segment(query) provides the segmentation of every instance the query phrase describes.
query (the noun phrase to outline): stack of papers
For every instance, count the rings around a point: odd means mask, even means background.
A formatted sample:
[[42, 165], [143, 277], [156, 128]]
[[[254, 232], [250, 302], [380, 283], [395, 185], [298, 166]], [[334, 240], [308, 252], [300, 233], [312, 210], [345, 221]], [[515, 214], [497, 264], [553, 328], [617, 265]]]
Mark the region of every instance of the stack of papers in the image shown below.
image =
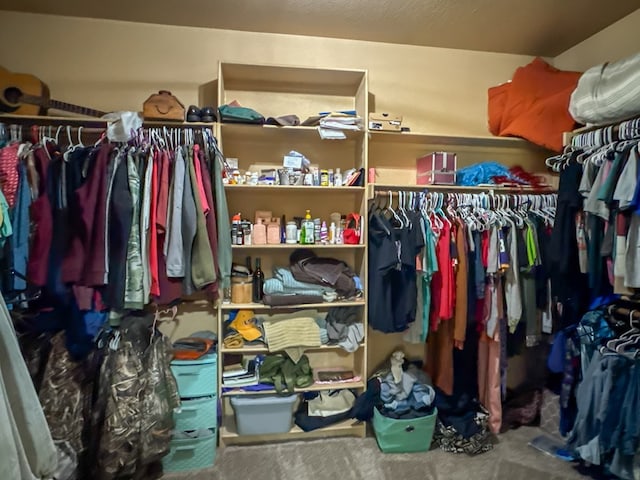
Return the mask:
[[338, 112], [323, 112], [318, 115], [307, 118], [302, 124], [304, 126], [318, 126], [318, 130], [319, 134], [322, 139], [346, 139], [345, 130], [359, 131], [363, 129], [363, 122], [361, 117], [357, 116], [356, 111], [342, 111]]
[[320, 127], [325, 129], [344, 130], [352, 130], [357, 131], [362, 129], [362, 119], [358, 116], [338, 112], [334, 112], [322, 117], [320, 120]]

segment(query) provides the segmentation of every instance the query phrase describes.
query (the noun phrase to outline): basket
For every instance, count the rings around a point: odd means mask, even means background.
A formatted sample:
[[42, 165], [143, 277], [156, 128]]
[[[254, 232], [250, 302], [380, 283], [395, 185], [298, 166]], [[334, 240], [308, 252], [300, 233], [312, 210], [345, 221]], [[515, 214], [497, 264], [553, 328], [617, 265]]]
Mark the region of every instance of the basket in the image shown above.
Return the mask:
[[435, 428], [437, 416], [437, 408], [431, 415], [410, 419], [395, 419], [386, 417], [379, 412], [378, 408], [374, 409], [373, 427], [378, 445], [381, 451], [385, 453], [407, 453], [428, 451], [430, 448]]

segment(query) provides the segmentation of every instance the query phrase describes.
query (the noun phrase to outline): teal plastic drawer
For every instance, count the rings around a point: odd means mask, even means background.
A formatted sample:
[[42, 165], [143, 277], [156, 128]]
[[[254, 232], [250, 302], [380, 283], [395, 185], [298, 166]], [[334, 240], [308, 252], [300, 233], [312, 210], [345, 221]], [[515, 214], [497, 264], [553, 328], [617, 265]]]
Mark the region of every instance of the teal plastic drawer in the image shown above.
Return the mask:
[[163, 469], [165, 473], [174, 472], [181, 472], [206, 468], [213, 466], [216, 455], [216, 430], [210, 430], [208, 435], [192, 439], [172, 439], [170, 443], [170, 452], [162, 459]]
[[214, 354], [204, 356], [197, 360], [192, 361], [186, 360], [175, 360], [171, 362], [171, 370], [177, 382], [180, 397], [185, 398], [190, 398], [208, 396], [213, 396], [217, 394], [217, 356]]
[[182, 400], [181, 405], [181, 411], [178, 413], [174, 413], [175, 427], [175, 431], [188, 431], [204, 429], [214, 429], [217, 425], [217, 397], [213, 396], [211, 397], [205, 397], [186, 400]]
[[377, 408], [374, 410], [373, 427], [378, 445], [381, 450], [386, 453], [404, 453], [428, 451], [431, 445], [437, 417], [437, 408], [431, 415], [423, 417], [411, 419], [393, 419], [382, 415]]

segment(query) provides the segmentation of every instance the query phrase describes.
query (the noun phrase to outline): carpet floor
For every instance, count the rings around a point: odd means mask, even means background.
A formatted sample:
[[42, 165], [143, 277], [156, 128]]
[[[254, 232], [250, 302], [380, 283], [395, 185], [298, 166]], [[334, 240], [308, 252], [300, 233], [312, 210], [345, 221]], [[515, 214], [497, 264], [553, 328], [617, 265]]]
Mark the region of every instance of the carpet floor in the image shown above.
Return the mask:
[[384, 454], [380, 452], [373, 438], [360, 439], [343, 438], [309, 441], [301, 441], [252, 446], [230, 447], [218, 450], [215, 468], [182, 474], [165, 475], [162, 480], [307, 480], [487, 480], [491, 479], [520, 480], [567, 480], [584, 478], [572, 468], [571, 464], [541, 453], [528, 445], [529, 440], [543, 433], [539, 428], [524, 427], [499, 436], [499, 442], [492, 451], [473, 457], [452, 454], [438, 450], [423, 453], [405, 454]]

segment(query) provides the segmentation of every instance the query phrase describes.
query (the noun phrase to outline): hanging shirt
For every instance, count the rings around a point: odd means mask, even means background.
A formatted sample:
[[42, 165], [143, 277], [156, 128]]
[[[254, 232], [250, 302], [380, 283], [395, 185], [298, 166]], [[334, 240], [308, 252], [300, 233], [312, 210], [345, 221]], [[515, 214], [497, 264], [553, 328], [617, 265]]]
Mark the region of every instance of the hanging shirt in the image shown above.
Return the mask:
[[13, 143], [0, 149], [0, 188], [1, 188], [10, 208], [14, 206], [18, 189], [19, 181], [18, 152], [20, 145], [19, 143]]
[[518, 260], [518, 230], [516, 225], [513, 221], [509, 220], [510, 226], [507, 236], [507, 246], [509, 250], [509, 257], [510, 261], [509, 268], [505, 271], [504, 280], [504, 285], [507, 314], [507, 320], [510, 333], [515, 333], [516, 328], [522, 317], [522, 300], [520, 282], [520, 266]]
[[[206, 227], [214, 265], [214, 269], [216, 280], [207, 287], [215, 299], [219, 294], [219, 274], [218, 249], [218, 238], [216, 217], [214, 209], [210, 209], [207, 215], [205, 215]], [[201, 149], [199, 152], [199, 162], [201, 169], [205, 195], [207, 200], [207, 204], [213, 207], [214, 203], [212, 190], [211, 175], [206, 163], [206, 159]]]
[[130, 233], [127, 245], [126, 275], [124, 301], [124, 307], [127, 309], [142, 309], [144, 305], [143, 274], [142, 257], [143, 252], [141, 247], [140, 220], [141, 193], [139, 172], [134, 159], [134, 153], [129, 152], [127, 156], [127, 165], [128, 183], [132, 204], [132, 219]]
[[140, 211], [140, 240], [142, 260], [143, 284], [143, 301], [146, 305], [150, 296], [151, 286], [151, 274], [149, 253], [150, 249], [151, 193], [152, 195], [153, 161], [153, 153], [145, 154], [141, 154], [141, 158], [145, 158], [146, 162], [141, 163], [145, 165], [142, 189], [142, 199]]
[[454, 286], [453, 266], [451, 256], [451, 226], [445, 221], [439, 234], [436, 246], [436, 252], [438, 267], [438, 271], [433, 275], [432, 282], [433, 307], [431, 313], [430, 322], [432, 331], [436, 331], [441, 321], [451, 319], [453, 315], [453, 302], [452, 293]]
[[182, 233], [182, 214], [184, 190], [185, 168], [185, 163], [183, 154], [181, 149], [177, 149], [174, 162], [174, 167], [172, 187], [172, 195], [169, 228], [169, 233], [167, 237], [167, 252], [166, 256], [167, 272], [168, 277], [175, 277], [179, 278], [184, 277], [185, 273], [184, 256], [184, 247]]
[[13, 275], [11, 276], [7, 290], [12, 291], [20, 291], [25, 290], [27, 286], [24, 277], [27, 271], [27, 265], [29, 253], [29, 228], [30, 226], [29, 213], [31, 201], [30, 191], [27, 179], [26, 168], [24, 165], [19, 165], [19, 180], [18, 189], [16, 193], [14, 206], [10, 211], [10, 217], [13, 230], [13, 234], [9, 241], [9, 247], [11, 252], [9, 262], [11, 267], [23, 276]]
[[168, 204], [170, 177], [170, 164], [167, 150], [162, 149], [155, 158], [158, 169], [157, 183], [156, 218], [157, 229], [158, 233], [164, 233], [167, 227], [168, 209]]
[[467, 236], [465, 224], [460, 223], [457, 228], [457, 234], [456, 238], [458, 258], [458, 263], [455, 274], [455, 284], [456, 288], [455, 299], [455, 310], [454, 337], [455, 347], [459, 349], [463, 349], [466, 334], [468, 307], [467, 288], [468, 263], [466, 241]]
[[416, 271], [417, 285], [417, 299], [416, 320], [412, 323], [404, 336], [404, 340], [410, 343], [423, 343], [428, 339], [429, 325], [429, 318], [431, 303], [431, 280], [433, 275], [438, 269], [436, 250], [436, 238], [431, 227], [426, 218], [420, 215], [419, 222], [424, 241], [424, 247], [420, 255], [420, 271]]
[[130, 191], [128, 179], [128, 165], [126, 152], [120, 152], [116, 155], [121, 157], [114, 174], [113, 190], [109, 207], [110, 214], [109, 243], [110, 247], [109, 264], [109, 282], [104, 288], [104, 301], [110, 308], [119, 310], [123, 309], [125, 304], [126, 274], [128, 266], [128, 243], [130, 239], [134, 209], [132, 195]]
[[158, 272], [158, 218], [158, 198], [160, 185], [159, 183], [161, 163], [160, 158], [160, 154], [157, 150], [153, 155], [153, 164], [154, 164], [151, 181], [151, 189], [150, 194], [151, 198], [150, 207], [149, 232], [149, 248], [148, 253], [149, 257], [150, 283], [150, 294], [156, 297], [160, 295], [160, 290]]
[[614, 200], [618, 201], [618, 208], [621, 210], [625, 210], [631, 208], [633, 204], [634, 195], [638, 184], [638, 163], [639, 161], [638, 146], [629, 152], [629, 156], [614, 190], [613, 199]]
[[9, 207], [5, 197], [2, 191], [0, 191], [0, 248], [3, 248], [5, 244], [7, 238], [11, 236], [13, 233], [9, 211]]
[[198, 184], [195, 173], [195, 164], [199, 161], [194, 155], [196, 149], [189, 149], [188, 172], [194, 194], [195, 205], [196, 209], [196, 234], [193, 245], [192, 258], [192, 278], [194, 286], [199, 290], [216, 281], [215, 267], [206, 227], [206, 220], [203, 208], [198, 192]]
[[201, 151], [200, 146], [196, 144], [193, 149], [194, 164], [198, 195], [199, 197], [201, 206], [205, 216], [209, 213], [210, 209], [210, 205], [207, 196], [205, 192], [205, 187], [201, 165], [200, 160]]
[[[36, 166], [40, 179], [38, 198], [30, 205], [30, 218], [32, 229], [30, 240], [30, 246], [29, 259], [26, 273], [31, 283], [42, 288], [47, 282], [47, 276], [49, 265], [49, 256], [53, 233], [53, 225], [52, 208], [47, 189], [47, 183], [50, 164], [49, 153], [42, 147], [35, 150]], [[60, 152], [56, 150], [52, 155], [59, 156]]]

